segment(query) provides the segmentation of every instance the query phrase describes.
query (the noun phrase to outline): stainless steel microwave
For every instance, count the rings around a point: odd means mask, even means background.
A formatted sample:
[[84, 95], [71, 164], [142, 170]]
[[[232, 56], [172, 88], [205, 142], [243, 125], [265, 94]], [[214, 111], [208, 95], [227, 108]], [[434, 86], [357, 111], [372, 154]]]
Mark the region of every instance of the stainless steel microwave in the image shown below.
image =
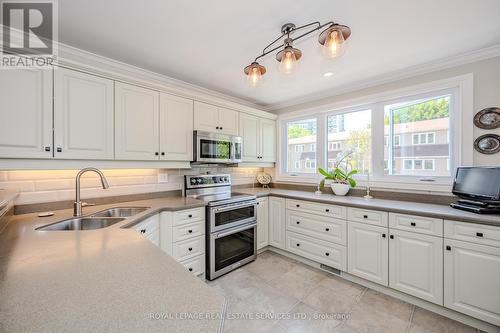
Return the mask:
[[242, 162], [242, 138], [238, 136], [226, 135], [218, 133], [214, 133], [198, 131], [194, 131], [194, 138], [193, 142], [194, 146], [193, 153], [194, 160], [193, 162], [202, 164], [205, 163], [211, 163], [232, 164]]

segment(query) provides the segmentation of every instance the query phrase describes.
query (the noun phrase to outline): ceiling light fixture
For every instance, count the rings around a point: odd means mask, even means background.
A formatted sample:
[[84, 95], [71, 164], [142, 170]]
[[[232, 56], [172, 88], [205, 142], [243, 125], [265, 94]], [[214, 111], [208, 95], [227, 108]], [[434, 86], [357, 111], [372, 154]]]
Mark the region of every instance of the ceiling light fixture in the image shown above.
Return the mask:
[[[244, 72], [247, 77], [247, 81], [251, 87], [255, 87], [262, 81], [262, 77], [266, 72], [266, 68], [258, 63], [257, 60], [271, 53], [280, 50], [276, 55], [276, 59], [279, 63], [278, 70], [284, 74], [292, 74], [296, 69], [299, 61], [302, 56], [302, 52], [298, 49], [293, 47], [293, 43], [297, 40], [310, 34], [326, 27], [318, 36], [318, 42], [322, 45], [323, 55], [328, 58], [336, 58], [342, 55], [345, 51], [345, 43], [352, 33], [348, 26], [338, 24], [334, 22], [329, 22], [322, 24], [319, 22], [313, 22], [308, 24], [298, 27], [291, 23], [284, 24], [281, 29], [281, 35], [263, 49], [262, 54], [255, 58], [253, 62], [244, 68]], [[294, 38], [290, 37], [294, 32], [304, 29], [310, 29]], [[278, 41], [283, 39], [283, 44], [273, 47]], [[331, 76], [331, 74], [325, 73], [324, 76]]]
[[323, 73], [324, 78], [325, 77], [329, 77], [333, 76], [334, 73], [332, 72], [327, 72]]

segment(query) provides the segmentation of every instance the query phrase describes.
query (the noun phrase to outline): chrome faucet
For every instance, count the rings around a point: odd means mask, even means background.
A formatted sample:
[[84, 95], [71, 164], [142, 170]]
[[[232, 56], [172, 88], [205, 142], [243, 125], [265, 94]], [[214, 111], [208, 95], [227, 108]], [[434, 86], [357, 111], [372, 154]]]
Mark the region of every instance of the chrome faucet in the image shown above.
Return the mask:
[[97, 173], [100, 177], [103, 189], [108, 189], [109, 185], [104, 175], [101, 171], [96, 168], [90, 167], [80, 170], [76, 176], [76, 198], [74, 204], [74, 216], [77, 217], [82, 216], [82, 204], [80, 194], [80, 179], [83, 174], [91, 171]]

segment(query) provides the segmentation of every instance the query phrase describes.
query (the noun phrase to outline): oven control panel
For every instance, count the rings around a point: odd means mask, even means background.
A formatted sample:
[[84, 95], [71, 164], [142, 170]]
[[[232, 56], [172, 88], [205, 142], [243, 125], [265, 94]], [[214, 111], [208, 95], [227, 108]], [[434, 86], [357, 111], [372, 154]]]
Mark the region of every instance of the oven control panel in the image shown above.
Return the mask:
[[229, 174], [225, 174], [213, 175], [210, 174], [206, 175], [199, 175], [191, 176], [185, 175], [185, 184], [187, 189], [192, 188], [209, 187], [226, 186], [231, 185], [231, 177]]

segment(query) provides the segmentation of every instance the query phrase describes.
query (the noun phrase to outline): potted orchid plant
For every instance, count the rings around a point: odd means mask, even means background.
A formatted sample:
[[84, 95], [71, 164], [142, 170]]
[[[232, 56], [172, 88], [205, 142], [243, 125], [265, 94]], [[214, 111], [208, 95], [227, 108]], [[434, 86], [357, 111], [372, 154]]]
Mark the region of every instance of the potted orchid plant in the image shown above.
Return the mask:
[[330, 186], [335, 195], [345, 196], [349, 192], [350, 188], [356, 186], [356, 182], [353, 176], [358, 173], [358, 170], [350, 168], [349, 158], [354, 153], [348, 152], [338, 156], [334, 163], [332, 171], [328, 172], [321, 168], [318, 169], [319, 173], [325, 177], [320, 183], [320, 187], [324, 189], [325, 181], [327, 180], [331, 180]]

